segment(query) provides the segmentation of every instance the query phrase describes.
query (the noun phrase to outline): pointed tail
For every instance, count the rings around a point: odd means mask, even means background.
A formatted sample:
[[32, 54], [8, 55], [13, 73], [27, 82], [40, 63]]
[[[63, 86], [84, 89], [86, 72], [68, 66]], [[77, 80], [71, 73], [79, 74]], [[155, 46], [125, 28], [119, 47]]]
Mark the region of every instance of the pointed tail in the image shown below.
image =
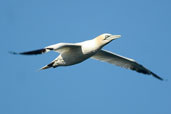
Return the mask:
[[41, 68], [40, 69], [40, 70], [44, 70], [52, 67], [55, 68], [55, 66], [53, 66], [55, 62], [54, 60], [53, 62], [52, 62], [49, 64]]
[[47, 66], [45, 66], [41, 68], [40, 69], [40, 70], [44, 70], [50, 68], [50, 67], [46, 65]]

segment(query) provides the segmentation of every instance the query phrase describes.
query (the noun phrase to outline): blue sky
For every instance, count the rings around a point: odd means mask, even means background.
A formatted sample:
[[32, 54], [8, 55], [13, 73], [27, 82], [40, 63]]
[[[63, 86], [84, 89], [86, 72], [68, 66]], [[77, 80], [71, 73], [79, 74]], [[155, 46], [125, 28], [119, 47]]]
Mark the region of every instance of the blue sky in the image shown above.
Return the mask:
[[[171, 55], [170, 50], [171, 34], [170, 36], [171, 24], [171, 6], [170, 8], [171, 1], [167, 0], [93, 0], [79, 1], [73, 0], [18, 0], [0, 0], [0, 46], [1, 50], [0, 83], [0, 113], [3, 114], [98, 114], [146, 114], [171, 114], [171, 82], [170, 61]], [[43, 71], [38, 71], [39, 68], [51, 62], [58, 54], [53, 52], [38, 56], [18, 56], [10, 55], [7, 51], [15, 51], [19, 52], [37, 49], [53, 44], [61, 42], [78, 42], [94, 38], [102, 33], [121, 34], [123, 37], [112, 42], [103, 48], [108, 50], [134, 59], [168, 81], [161, 81], [151, 77], [105, 63], [89, 59], [80, 64], [68, 67], [62, 67], [54, 69], [50, 69]]]

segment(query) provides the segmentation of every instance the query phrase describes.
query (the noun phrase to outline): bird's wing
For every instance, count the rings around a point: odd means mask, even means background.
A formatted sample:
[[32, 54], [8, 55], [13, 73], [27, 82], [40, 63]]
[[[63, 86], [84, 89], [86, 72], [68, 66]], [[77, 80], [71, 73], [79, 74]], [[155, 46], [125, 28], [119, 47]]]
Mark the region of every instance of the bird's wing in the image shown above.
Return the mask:
[[46, 49], [50, 49], [55, 51], [59, 53], [62, 53], [70, 50], [73, 49], [77, 48], [81, 48], [81, 45], [72, 43], [60, 43], [52, 45], [46, 47]]
[[134, 70], [140, 73], [151, 75], [161, 80], [163, 80], [162, 78], [157, 75], [146, 68], [140, 64], [138, 64], [135, 60], [121, 56], [111, 52], [105, 50], [101, 50], [98, 52], [93, 56], [91, 58], [105, 62], [109, 62], [108, 63], [116, 65], [122, 67], [129, 69]]
[[34, 55], [46, 53], [52, 50], [57, 52], [62, 53], [65, 51], [68, 51], [69, 49], [76, 48], [80, 48], [81, 46], [82, 45], [78, 45], [70, 43], [60, 43], [52, 45], [51, 45], [41, 49], [30, 51], [18, 53], [16, 52], [11, 52], [9, 53], [14, 54], [29, 55]]

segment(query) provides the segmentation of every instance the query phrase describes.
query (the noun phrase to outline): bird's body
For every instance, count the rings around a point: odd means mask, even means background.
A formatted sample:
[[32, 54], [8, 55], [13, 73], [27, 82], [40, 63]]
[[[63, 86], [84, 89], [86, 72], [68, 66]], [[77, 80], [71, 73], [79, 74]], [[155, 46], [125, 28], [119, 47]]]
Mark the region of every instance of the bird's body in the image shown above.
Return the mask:
[[59, 56], [56, 58], [54, 62], [55, 62], [55, 65], [52, 67], [61, 66], [67, 66], [76, 64], [81, 62], [87, 59], [96, 53], [96, 51], [87, 50], [84, 46], [84, 45], [82, 46], [78, 46], [67, 49], [65, 51], [61, 52]]
[[111, 52], [104, 50], [102, 50], [103, 47], [112, 41], [118, 38], [120, 38], [120, 35], [113, 35], [109, 34], [105, 33], [107, 34], [103, 34], [91, 40], [86, 41], [78, 43], [60, 43], [48, 46], [42, 49], [31, 51], [26, 52], [18, 53], [13, 52], [13, 54], [20, 54], [29, 55], [40, 54], [48, 52], [52, 50], [57, 52], [60, 53], [58, 57], [49, 64], [41, 68], [41, 70], [53, 67], [54, 68], [58, 67], [59, 66], [68, 66], [80, 63], [89, 58], [95, 59], [98, 60], [112, 64], [129, 69], [134, 70], [141, 73], [152, 75], [157, 78], [161, 80], [163, 80], [163, 79], [146, 68], [136, 62], [135, 60], [121, 56]]

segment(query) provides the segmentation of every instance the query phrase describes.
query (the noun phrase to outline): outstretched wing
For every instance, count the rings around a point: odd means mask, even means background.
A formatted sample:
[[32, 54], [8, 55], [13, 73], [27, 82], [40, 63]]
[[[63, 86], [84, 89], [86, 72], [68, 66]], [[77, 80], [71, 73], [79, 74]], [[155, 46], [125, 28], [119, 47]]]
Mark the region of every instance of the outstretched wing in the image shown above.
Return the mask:
[[79, 48], [82, 46], [70, 43], [59, 43], [57, 44], [52, 45], [45, 47], [46, 48], [36, 50], [23, 52], [18, 53], [16, 52], [11, 52], [9, 53], [14, 54], [29, 55], [34, 55], [46, 53], [52, 50], [57, 52], [62, 53], [68, 50], [69, 49], [80, 47]]
[[42, 48], [44, 49], [39, 49], [31, 51], [21, 52], [20, 53], [14, 52], [10, 52], [11, 54], [15, 54], [28, 55], [33, 55], [42, 54], [47, 52], [51, 50], [50, 49]]
[[114, 53], [103, 50], [101, 50], [98, 52], [93, 56], [91, 57], [94, 59], [99, 60], [105, 62], [106, 62], [117, 65], [118, 66], [133, 70], [134, 70], [140, 73], [151, 75], [155, 77], [160, 80], [164, 80], [162, 78], [157, 75], [146, 68], [140, 64], [138, 64], [135, 60], [128, 58], [115, 54]]

